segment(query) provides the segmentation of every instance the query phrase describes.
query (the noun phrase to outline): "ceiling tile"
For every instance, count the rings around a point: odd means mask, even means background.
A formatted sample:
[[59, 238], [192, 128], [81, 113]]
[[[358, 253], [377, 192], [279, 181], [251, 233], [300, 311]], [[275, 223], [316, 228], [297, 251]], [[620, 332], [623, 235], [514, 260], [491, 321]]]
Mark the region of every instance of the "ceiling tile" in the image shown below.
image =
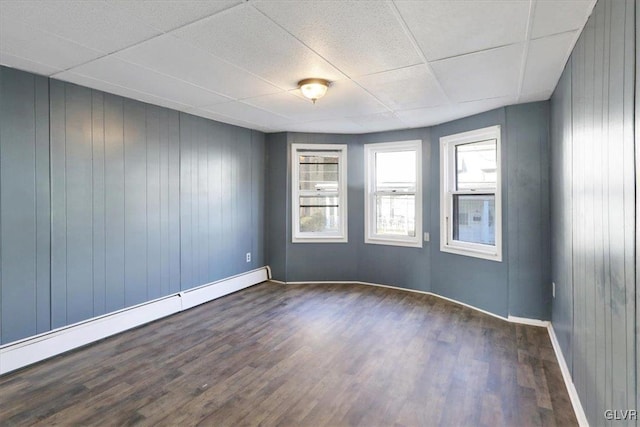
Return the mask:
[[[6, 54], [44, 64], [50, 69], [63, 70], [97, 58], [104, 55], [102, 52], [85, 47], [73, 42], [39, 30], [35, 28], [29, 28], [17, 22], [8, 20], [2, 17], [0, 28], [0, 51]], [[36, 70], [27, 69], [31, 72]]]
[[169, 35], [164, 35], [150, 40], [120, 52], [114, 55], [130, 62], [135, 63], [215, 92], [237, 99], [268, 94], [281, 91], [282, 90], [245, 71], [199, 49], [182, 40]]
[[343, 80], [334, 83], [330, 86], [326, 95], [314, 104], [310, 101], [302, 98], [296, 90], [288, 92], [247, 99], [244, 102], [269, 111], [300, 121], [308, 121], [350, 116], [365, 115], [388, 111], [386, 107], [352, 81], [348, 80]]
[[447, 100], [434, 76], [429, 71], [427, 65], [418, 65], [357, 78], [354, 80], [391, 109], [409, 109], [435, 106], [445, 104]]
[[577, 31], [574, 32], [564, 33], [553, 36], [532, 40], [529, 45], [523, 84], [521, 91], [524, 93], [533, 93], [546, 91], [554, 89], [561, 75], [570, 52], [577, 37]]
[[364, 132], [374, 132], [378, 131], [400, 129], [405, 128], [408, 126], [403, 122], [392, 112], [385, 112], [369, 115], [353, 117], [348, 117], [348, 119], [360, 126]]
[[154, 95], [145, 93], [106, 82], [71, 72], [65, 72], [56, 76], [56, 79], [80, 85], [113, 94], [164, 107], [179, 111], [183, 111], [190, 107], [187, 105], [161, 98]]
[[529, 10], [529, 1], [415, 1], [394, 1], [397, 7], [426, 57], [430, 61], [525, 41]]
[[184, 25], [212, 15], [242, 2], [242, 0], [190, 1], [192, 0], [107, 0], [109, 4], [119, 9], [124, 13], [134, 16], [157, 30], [164, 32], [169, 31]]
[[82, 75], [120, 86], [155, 95], [162, 98], [192, 106], [211, 105], [217, 103], [226, 102], [230, 99], [196, 86], [167, 76], [131, 63], [126, 62], [113, 56], [108, 56], [72, 69], [72, 73]]
[[231, 117], [198, 108], [189, 108], [184, 112], [194, 115], [206, 118], [220, 122], [242, 127], [249, 128], [265, 132], [275, 132], [280, 130], [280, 128], [263, 126], [253, 123], [248, 122], [241, 120], [236, 119]]
[[518, 88], [520, 72], [520, 64], [523, 53], [524, 44], [518, 44], [443, 60], [431, 63], [434, 71], [445, 91], [453, 101], [460, 102], [470, 101], [507, 96], [516, 96]]
[[198, 109], [207, 111], [250, 123], [260, 126], [269, 127], [275, 127], [284, 125], [291, 122], [289, 119], [244, 103], [239, 101], [234, 101], [225, 103], [202, 107]]
[[0, 13], [3, 27], [7, 21], [20, 25], [24, 25], [62, 37], [81, 45], [109, 53], [134, 44], [159, 34], [158, 31], [125, 14], [119, 12], [114, 8], [102, 1], [90, 0], [77, 0], [73, 1], [65, 0], [50, 1], [42, 0], [20, 1], [3, 0], [0, 4]]
[[410, 127], [417, 127], [430, 126], [470, 116], [476, 114], [488, 111], [515, 103], [515, 98], [511, 97], [502, 97], [498, 98], [462, 103], [444, 107], [423, 108], [396, 112], [396, 116]]
[[36, 74], [48, 76], [63, 70], [36, 62], [0, 51], [0, 64], [9, 67], [28, 71]]
[[261, 77], [283, 89], [291, 89], [296, 87], [299, 80], [309, 77], [322, 77], [332, 81], [344, 78], [343, 74], [251, 6], [245, 4], [225, 11], [206, 19], [172, 32], [176, 36]]
[[357, 134], [366, 132], [363, 128], [351, 120], [344, 118], [336, 118], [334, 119], [321, 120], [302, 123], [297, 123], [287, 126], [287, 131], [294, 132], [326, 133], [334, 133]]
[[538, 0], [535, 5], [534, 17], [531, 35], [532, 38], [536, 38], [572, 30], [578, 30], [583, 26], [592, 10], [594, 4], [594, 0]]
[[302, 2], [282, 1], [265, 1], [252, 3], [253, 5], [342, 71], [351, 76], [369, 74], [412, 65], [422, 62], [400, 22], [398, 21], [390, 4], [386, 2], [332, 1], [315, 1]]

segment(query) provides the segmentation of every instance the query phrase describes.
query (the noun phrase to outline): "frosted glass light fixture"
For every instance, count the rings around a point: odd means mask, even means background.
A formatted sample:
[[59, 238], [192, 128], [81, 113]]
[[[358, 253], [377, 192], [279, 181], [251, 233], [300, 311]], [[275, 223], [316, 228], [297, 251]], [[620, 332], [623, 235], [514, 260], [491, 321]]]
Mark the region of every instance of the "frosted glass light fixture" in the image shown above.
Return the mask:
[[304, 79], [298, 82], [298, 85], [303, 95], [304, 96], [309, 99], [315, 104], [315, 102], [326, 94], [329, 85], [329, 81], [324, 79], [316, 78], [307, 78], [309, 79]]

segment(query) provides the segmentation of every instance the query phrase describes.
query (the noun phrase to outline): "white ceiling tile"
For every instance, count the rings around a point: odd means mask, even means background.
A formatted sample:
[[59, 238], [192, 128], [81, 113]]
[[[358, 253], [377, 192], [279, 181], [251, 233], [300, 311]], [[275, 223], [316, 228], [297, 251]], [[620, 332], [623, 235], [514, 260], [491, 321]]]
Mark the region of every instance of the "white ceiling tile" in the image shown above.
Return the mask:
[[348, 119], [360, 126], [364, 132], [372, 132], [405, 128], [407, 127], [405, 123], [400, 120], [394, 113], [390, 112], [385, 112], [369, 115], [353, 117], [348, 117]]
[[511, 97], [502, 97], [499, 98], [468, 102], [443, 107], [423, 108], [396, 112], [396, 116], [410, 127], [419, 127], [430, 126], [470, 116], [476, 114], [488, 111], [515, 103], [515, 98]]
[[248, 70], [283, 89], [291, 89], [296, 87], [299, 80], [310, 77], [321, 77], [333, 81], [344, 78], [343, 74], [251, 6], [245, 4], [225, 11], [206, 19], [172, 32], [176, 36], [244, 69]]
[[189, 106], [184, 104], [161, 98], [151, 94], [144, 93], [139, 91], [89, 77], [69, 72], [65, 72], [56, 76], [56, 79], [80, 85], [113, 94], [164, 107], [180, 111], [186, 110]]
[[445, 104], [447, 100], [434, 76], [429, 71], [426, 65], [418, 65], [357, 78], [354, 80], [391, 109], [409, 109], [435, 106]]
[[343, 80], [334, 83], [330, 86], [326, 95], [314, 104], [308, 100], [301, 98], [297, 90], [243, 100], [248, 104], [300, 121], [308, 121], [350, 116], [365, 115], [388, 111], [386, 107], [352, 81], [348, 80]]
[[390, 4], [386, 2], [332, 1], [321, 1], [316, 0], [303, 2], [281, 1], [267, 1], [251, 3], [257, 8], [349, 76], [369, 74], [421, 63], [421, 59], [394, 13]]
[[523, 53], [524, 44], [518, 44], [443, 60], [431, 63], [434, 71], [445, 91], [453, 101], [461, 102], [508, 96], [515, 96], [518, 90], [520, 72], [520, 64]]
[[17, 1], [5, 0], [0, 3], [0, 14], [3, 26], [7, 22], [13, 22], [19, 25], [24, 25], [56, 35], [82, 45], [109, 53], [134, 44], [157, 35], [158, 31], [127, 15], [119, 12], [113, 7], [102, 1], [92, 0], [79, 0], [71, 1], [67, 0], [49, 1], [43, 0]]
[[0, 51], [0, 64], [9, 67], [31, 72], [40, 75], [49, 76], [63, 70], [48, 65], [36, 62]]
[[157, 30], [165, 32], [209, 16], [219, 12], [242, 2], [242, 0], [190, 1], [192, 0], [108, 0], [108, 3], [119, 9], [123, 12], [134, 16]]
[[538, 0], [535, 5], [534, 17], [531, 35], [532, 38], [536, 38], [567, 31], [580, 29], [584, 24], [592, 9], [594, 4], [594, 0]]
[[366, 130], [351, 120], [344, 118], [336, 118], [334, 119], [321, 120], [302, 123], [297, 123], [287, 126], [287, 131], [296, 132], [325, 133], [336, 133], [355, 134], [364, 133]]
[[[8, 20], [2, 17], [0, 28], [0, 51], [6, 54], [30, 60], [36, 63], [45, 64], [51, 69], [63, 70], [97, 58], [104, 55], [102, 52], [88, 48], [73, 42], [39, 30], [35, 28], [29, 28], [17, 22]], [[27, 71], [36, 71], [31, 69]]]
[[537, 39], [530, 42], [528, 52], [522, 89], [522, 93], [533, 93], [546, 91], [554, 89], [561, 75], [570, 52], [577, 37], [577, 31]]
[[73, 73], [82, 75], [120, 86], [155, 95], [159, 97], [183, 104], [194, 106], [209, 105], [228, 101], [228, 98], [196, 86], [119, 59], [113, 56], [108, 56], [72, 69]]
[[276, 132], [282, 129], [277, 127], [272, 127], [262, 126], [255, 123], [245, 122], [247, 121], [240, 120], [227, 116], [198, 108], [189, 108], [184, 112], [194, 115], [206, 118], [220, 122], [242, 127], [249, 128], [265, 132]]
[[182, 40], [169, 35], [163, 35], [117, 53], [115, 56], [182, 80], [186, 81], [209, 90], [237, 99], [268, 94], [282, 91], [280, 89], [243, 70], [201, 50]]
[[395, 1], [397, 7], [426, 57], [430, 61], [525, 41], [530, 1], [412, 1]]
[[210, 106], [205, 106], [198, 109], [218, 114], [257, 125], [267, 127], [275, 127], [284, 125], [291, 122], [289, 119], [244, 103], [240, 101], [234, 101]]

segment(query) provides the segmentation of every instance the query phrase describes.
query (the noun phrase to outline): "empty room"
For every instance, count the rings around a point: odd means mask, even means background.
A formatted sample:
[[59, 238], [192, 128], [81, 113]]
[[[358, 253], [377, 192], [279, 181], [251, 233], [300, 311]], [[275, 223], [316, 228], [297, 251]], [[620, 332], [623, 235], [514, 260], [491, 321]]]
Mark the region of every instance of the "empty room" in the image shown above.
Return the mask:
[[640, 0], [0, 0], [0, 426], [9, 426], [507, 426], [640, 426], [638, 249], [640, 241], [640, 178], [638, 78]]

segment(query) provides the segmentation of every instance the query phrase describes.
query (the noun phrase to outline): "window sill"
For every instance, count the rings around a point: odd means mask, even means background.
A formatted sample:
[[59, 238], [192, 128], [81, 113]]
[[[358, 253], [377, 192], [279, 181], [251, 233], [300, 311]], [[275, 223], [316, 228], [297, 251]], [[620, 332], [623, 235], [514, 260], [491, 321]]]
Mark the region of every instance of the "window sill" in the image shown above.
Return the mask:
[[502, 254], [500, 253], [477, 250], [472, 249], [453, 246], [444, 245], [439, 249], [443, 252], [459, 255], [477, 258], [498, 262], [502, 262]]
[[410, 240], [403, 240], [375, 238], [370, 238], [368, 236], [365, 240], [365, 244], [372, 244], [390, 246], [409, 247], [418, 248], [422, 248], [422, 241]]

